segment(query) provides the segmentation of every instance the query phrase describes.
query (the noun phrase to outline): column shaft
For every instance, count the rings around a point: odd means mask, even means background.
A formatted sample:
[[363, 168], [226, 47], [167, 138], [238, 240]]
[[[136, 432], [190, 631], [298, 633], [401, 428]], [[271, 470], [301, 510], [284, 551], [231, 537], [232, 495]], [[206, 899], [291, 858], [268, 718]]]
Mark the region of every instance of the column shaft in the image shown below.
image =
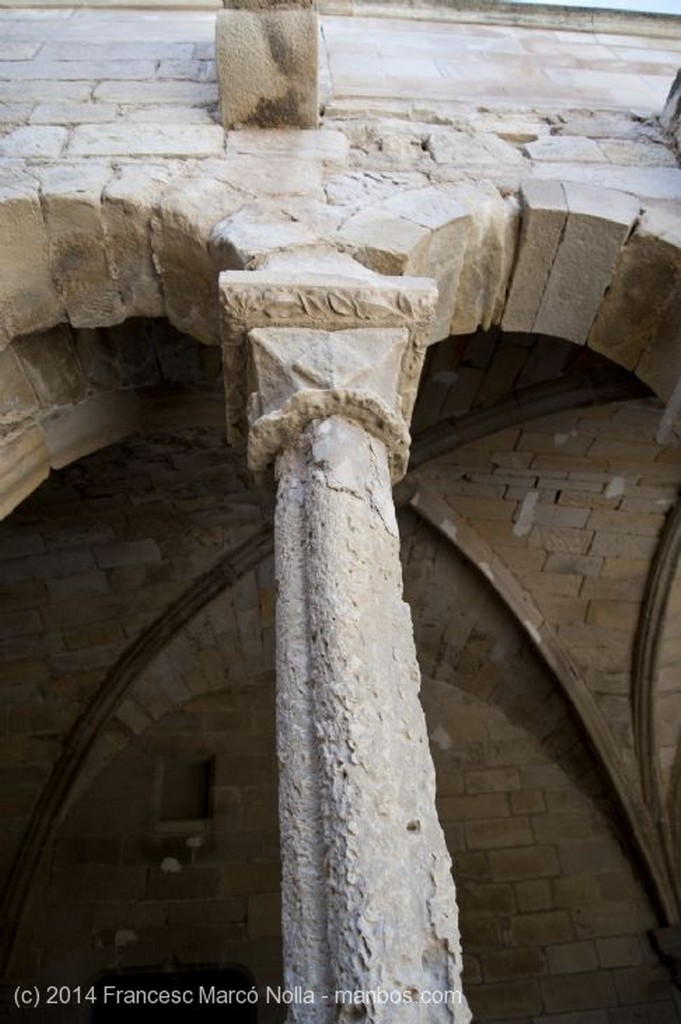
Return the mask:
[[[315, 1005], [294, 1004], [289, 1017], [292, 1024], [326, 1024], [330, 1021], [464, 1023], [471, 1019], [461, 993], [458, 923], [450, 860], [435, 810], [435, 782], [423, 712], [418, 698], [419, 680], [409, 607], [403, 602], [399, 544], [385, 444], [339, 415], [313, 422], [277, 458], [278, 494], [276, 526], [278, 597], [278, 746], [281, 774], [280, 805], [283, 869], [284, 954], [287, 986], [316, 989]], [[355, 993], [367, 993], [367, 1000], [358, 1004]]]

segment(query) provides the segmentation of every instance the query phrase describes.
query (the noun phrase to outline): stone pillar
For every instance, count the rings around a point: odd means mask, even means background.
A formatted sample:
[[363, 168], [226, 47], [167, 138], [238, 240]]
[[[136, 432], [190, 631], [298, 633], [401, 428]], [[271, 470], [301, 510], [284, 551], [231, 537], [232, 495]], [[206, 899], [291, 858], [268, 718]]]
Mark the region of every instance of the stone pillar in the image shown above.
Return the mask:
[[318, 123], [318, 23], [312, 0], [225, 0], [225, 9], [218, 13], [216, 24], [216, 62], [222, 123], [226, 129], [241, 126], [315, 128]]
[[226, 273], [220, 279], [228, 326], [225, 348], [227, 375], [240, 337], [249, 336], [249, 461], [256, 472], [273, 462], [278, 485], [275, 536], [277, 587], [277, 738], [280, 769], [280, 807], [285, 985], [294, 995], [289, 1024], [326, 1024], [363, 1021], [373, 1024], [464, 1024], [471, 1019], [462, 993], [459, 931], [451, 864], [435, 809], [435, 778], [418, 690], [420, 683], [409, 607], [403, 602], [398, 533], [390, 483], [406, 471], [410, 415], [436, 297], [431, 282], [388, 279], [379, 287], [309, 279], [274, 280], [266, 274]]

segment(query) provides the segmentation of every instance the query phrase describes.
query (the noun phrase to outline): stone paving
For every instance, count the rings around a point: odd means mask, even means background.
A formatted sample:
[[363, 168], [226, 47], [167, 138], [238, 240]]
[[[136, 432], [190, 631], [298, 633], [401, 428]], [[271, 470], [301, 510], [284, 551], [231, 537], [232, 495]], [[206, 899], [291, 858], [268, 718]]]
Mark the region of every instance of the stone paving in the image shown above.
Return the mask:
[[[437, 104], [460, 109], [482, 104], [494, 107], [510, 104], [551, 108], [621, 109], [632, 107], [645, 113], [659, 113], [681, 61], [681, 33], [664, 37], [610, 34], [378, 18], [325, 16], [321, 18], [325, 55], [328, 61], [328, 99], [344, 105], [369, 100]], [[78, 9], [1, 9], [0, 98], [4, 126], [25, 124], [60, 125], [132, 121], [162, 124], [212, 123], [211, 109], [217, 101], [213, 55], [215, 12], [91, 10]]]
[[[321, 19], [323, 125], [343, 130], [352, 147], [344, 162], [352, 168], [417, 172], [433, 181], [488, 178], [503, 191], [516, 191], [523, 176], [568, 180], [620, 189], [666, 205], [681, 199], [681, 179], [674, 154], [655, 122], [681, 61], [681, 32], [666, 22], [665, 37], [405, 19], [324, 15]], [[63, 9], [0, 9], [0, 157], [10, 175], [51, 162], [86, 158], [199, 160], [233, 154], [248, 181], [253, 161], [240, 144], [241, 133], [225, 134], [218, 123], [214, 54], [215, 12]]]

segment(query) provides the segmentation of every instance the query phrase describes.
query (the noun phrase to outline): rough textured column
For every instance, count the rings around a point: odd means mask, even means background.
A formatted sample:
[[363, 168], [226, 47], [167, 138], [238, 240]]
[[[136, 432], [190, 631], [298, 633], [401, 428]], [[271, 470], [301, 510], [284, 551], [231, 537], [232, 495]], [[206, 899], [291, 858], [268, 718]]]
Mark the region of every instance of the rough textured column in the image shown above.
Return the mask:
[[218, 13], [216, 25], [216, 60], [222, 124], [227, 128], [239, 126], [314, 128], [318, 123], [318, 23], [312, 0], [225, 0], [225, 10]]
[[[249, 459], [255, 471], [274, 461], [278, 483], [275, 537], [277, 581], [277, 736], [280, 767], [280, 807], [285, 983], [296, 996], [289, 1010], [289, 1024], [469, 1022], [470, 1016], [462, 994], [459, 931], [451, 864], [435, 809], [435, 781], [423, 712], [418, 697], [420, 683], [409, 608], [403, 601], [399, 546], [391, 482], [405, 470], [409, 438], [403, 408], [409, 413], [426, 337], [424, 309], [434, 310], [434, 291], [423, 284], [404, 282], [402, 291], [388, 278], [382, 302], [372, 289], [289, 287], [262, 289], [272, 319], [290, 323], [297, 305], [317, 327], [254, 327], [248, 331], [250, 364]], [[263, 310], [237, 282], [254, 275], [225, 274], [222, 280], [226, 311], [246, 325], [262, 322]], [[346, 321], [350, 329], [326, 330]]]

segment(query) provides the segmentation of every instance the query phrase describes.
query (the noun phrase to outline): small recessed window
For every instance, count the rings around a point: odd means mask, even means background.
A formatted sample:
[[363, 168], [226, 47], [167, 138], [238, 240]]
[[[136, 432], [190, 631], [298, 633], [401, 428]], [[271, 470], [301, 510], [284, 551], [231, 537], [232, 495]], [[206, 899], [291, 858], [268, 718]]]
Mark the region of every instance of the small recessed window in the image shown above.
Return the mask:
[[157, 831], [172, 832], [206, 828], [212, 815], [213, 759], [189, 759], [185, 760], [163, 759], [158, 762], [155, 783], [155, 827]]

